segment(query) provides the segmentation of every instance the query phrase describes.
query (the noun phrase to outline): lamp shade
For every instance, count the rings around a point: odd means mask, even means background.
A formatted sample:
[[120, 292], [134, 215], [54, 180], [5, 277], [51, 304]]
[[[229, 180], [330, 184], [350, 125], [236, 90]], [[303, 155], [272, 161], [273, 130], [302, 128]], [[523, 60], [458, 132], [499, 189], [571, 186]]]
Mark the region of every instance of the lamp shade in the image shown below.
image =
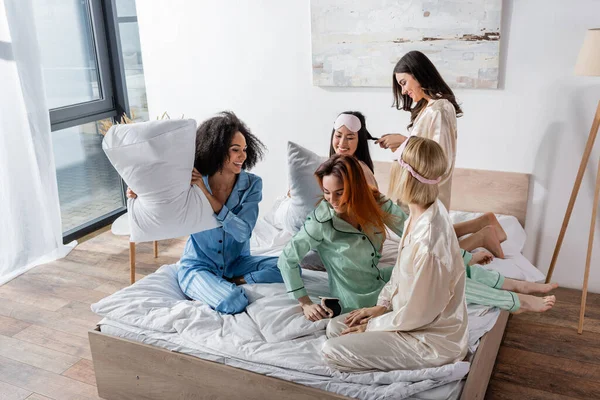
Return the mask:
[[595, 29], [589, 29], [586, 34], [584, 42], [579, 54], [575, 68], [575, 75], [596, 76], [600, 76], [600, 28]]

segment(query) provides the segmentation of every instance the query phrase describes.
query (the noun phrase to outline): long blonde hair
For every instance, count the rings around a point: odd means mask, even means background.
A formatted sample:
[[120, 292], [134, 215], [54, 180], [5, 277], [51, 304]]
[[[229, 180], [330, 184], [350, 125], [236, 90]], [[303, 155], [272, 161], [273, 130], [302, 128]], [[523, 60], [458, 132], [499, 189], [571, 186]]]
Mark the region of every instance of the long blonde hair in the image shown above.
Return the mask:
[[[403, 161], [411, 166], [415, 172], [427, 179], [435, 180], [440, 177], [446, 172], [447, 166], [447, 160], [444, 151], [438, 143], [432, 140], [415, 136], [407, 138], [406, 146], [401, 156]], [[390, 185], [389, 192], [393, 198], [399, 199], [401, 203], [408, 204], [417, 204], [423, 206], [427, 206], [433, 203], [437, 198], [439, 193], [438, 184], [426, 184], [421, 182], [411, 175], [410, 171], [402, 167], [398, 162], [394, 162], [391, 169]]]

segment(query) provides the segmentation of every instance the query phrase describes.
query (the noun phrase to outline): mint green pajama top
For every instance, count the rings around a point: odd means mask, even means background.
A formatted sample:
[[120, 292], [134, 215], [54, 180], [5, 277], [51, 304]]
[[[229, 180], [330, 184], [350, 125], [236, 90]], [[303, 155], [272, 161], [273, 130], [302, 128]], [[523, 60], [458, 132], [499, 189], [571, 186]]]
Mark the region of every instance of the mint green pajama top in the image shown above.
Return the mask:
[[[301, 276], [299, 263], [310, 250], [314, 250], [319, 254], [328, 273], [330, 294], [340, 299], [344, 312], [376, 305], [380, 291], [389, 280], [394, 266], [378, 268], [383, 240], [382, 232], [378, 232], [371, 238], [339, 217], [328, 202], [322, 201], [307, 217], [303, 226], [285, 247], [277, 262], [290, 297], [297, 299], [307, 295]], [[392, 216], [387, 226], [401, 238], [408, 216], [399, 206], [389, 199], [383, 197], [379, 200], [381, 209]], [[471, 253], [462, 250], [464, 265], [467, 266], [472, 257]]]
[[[328, 273], [330, 294], [340, 299], [344, 312], [363, 307], [370, 307], [376, 304], [379, 293], [390, 277], [393, 266], [379, 269], [378, 264], [381, 257], [380, 251], [383, 243], [383, 232], [377, 232], [371, 238], [342, 219], [338, 217], [329, 203], [322, 201], [307, 217], [303, 226], [286, 246], [279, 258], [278, 263], [288, 292], [295, 299], [308, 295], [301, 277], [299, 263], [311, 249], [318, 252]], [[407, 215], [403, 210], [392, 201], [382, 197], [380, 204], [382, 210], [393, 216], [388, 226], [397, 235], [402, 236]]]

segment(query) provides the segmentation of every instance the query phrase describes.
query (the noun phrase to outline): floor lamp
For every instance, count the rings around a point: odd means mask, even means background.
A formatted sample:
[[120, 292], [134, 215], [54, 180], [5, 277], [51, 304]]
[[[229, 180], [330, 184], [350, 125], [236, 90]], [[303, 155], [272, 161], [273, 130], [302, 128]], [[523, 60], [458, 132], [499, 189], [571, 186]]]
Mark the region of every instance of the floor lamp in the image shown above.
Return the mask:
[[[550, 282], [572, 212], [581, 184], [582, 180], [600, 125], [600, 102], [599, 102], [576, 178], [567, 208], [546, 279], [546, 283]], [[600, 76], [600, 28], [587, 30], [583, 45], [580, 51], [575, 70], [576, 75], [593, 76]], [[600, 161], [599, 159], [598, 169], [596, 180], [591, 222], [590, 227], [581, 303], [578, 329], [578, 333], [582, 334], [589, 275], [595, 227], [596, 216], [600, 198]]]

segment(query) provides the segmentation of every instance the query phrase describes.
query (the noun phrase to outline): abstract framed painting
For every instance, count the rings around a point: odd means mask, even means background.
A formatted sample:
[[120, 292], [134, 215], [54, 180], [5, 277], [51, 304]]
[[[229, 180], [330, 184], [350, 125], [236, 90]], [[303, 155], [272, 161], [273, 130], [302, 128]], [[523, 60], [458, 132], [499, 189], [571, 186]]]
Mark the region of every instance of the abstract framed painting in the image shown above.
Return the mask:
[[454, 88], [497, 88], [499, 74], [502, 0], [311, 0], [312, 66], [314, 86], [362, 87], [391, 87], [393, 66], [407, 51], [418, 50], [426, 54], [436, 66], [448, 84]]

